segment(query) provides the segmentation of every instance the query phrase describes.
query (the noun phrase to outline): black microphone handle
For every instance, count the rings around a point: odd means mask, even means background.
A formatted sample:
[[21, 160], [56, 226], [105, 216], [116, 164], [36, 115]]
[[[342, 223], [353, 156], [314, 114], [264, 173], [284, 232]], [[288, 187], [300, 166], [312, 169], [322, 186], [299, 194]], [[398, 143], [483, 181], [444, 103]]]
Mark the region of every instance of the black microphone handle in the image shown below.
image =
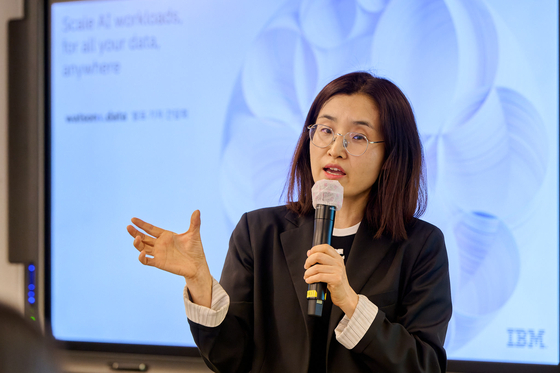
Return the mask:
[[[332, 231], [333, 229], [336, 209], [335, 206], [323, 205], [317, 205], [315, 210], [314, 229], [312, 247], [321, 244], [331, 244]], [[322, 310], [327, 294], [327, 283], [321, 283], [308, 284], [307, 300], [308, 298], [308, 315], [322, 317]]]

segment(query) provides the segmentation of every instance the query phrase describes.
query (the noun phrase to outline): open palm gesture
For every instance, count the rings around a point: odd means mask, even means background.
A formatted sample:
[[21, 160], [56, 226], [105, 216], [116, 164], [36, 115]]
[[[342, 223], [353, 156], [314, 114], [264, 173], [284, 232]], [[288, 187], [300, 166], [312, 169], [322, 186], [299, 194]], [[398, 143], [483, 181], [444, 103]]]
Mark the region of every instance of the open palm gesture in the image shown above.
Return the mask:
[[199, 276], [208, 272], [208, 267], [204, 253], [200, 235], [200, 213], [197, 209], [191, 216], [190, 226], [187, 232], [180, 234], [159, 228], [137, 218], [132, 219], [133, 224], [147, 233], [143, 233], [131, 225], [127, 226], [127, 230], [134, 239], [133, 244], [138, 251], [140, 251], [139, 260], [145, 265], [153, 266], [166, 271], [183, 276], [188, 280], [194, 280]]

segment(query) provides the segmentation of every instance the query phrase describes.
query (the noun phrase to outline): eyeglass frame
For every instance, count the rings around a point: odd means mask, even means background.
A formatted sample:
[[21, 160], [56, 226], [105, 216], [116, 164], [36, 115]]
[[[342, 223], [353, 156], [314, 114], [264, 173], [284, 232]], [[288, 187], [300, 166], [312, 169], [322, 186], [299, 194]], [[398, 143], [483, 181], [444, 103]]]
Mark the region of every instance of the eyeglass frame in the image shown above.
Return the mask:
[[[347, 147], [348, 142], [345, 138], [345, 136], [351, 133], [356, 133], [354, 132], [348, 132], [343, 135], [339, 133], [334, 131], [332, 127], [322, 124], [315, 123], [306, 127], [309, 131], [309, 138], [311, 143], [315, 146], [322, 149], [331, 146], [336, 140], [336, 136], [341, 136], [343, 141], [343, 147], [350, 155], [355, 156], [361, 156], [367, 151], [369, 144], [375, 144], [384, 142], [384, 140], [378, 141], [369, 141], [366, 135], [360, 134], [366, 139], [367, 145], [363, 153], [356, 155], [350, 152]], [[329, 144], [322, 147], [318, 145], [313, 142], [310, 132], [313, 128], [319, 126], [319, 125], [331, 129], [333, 134], [332, 140]]]

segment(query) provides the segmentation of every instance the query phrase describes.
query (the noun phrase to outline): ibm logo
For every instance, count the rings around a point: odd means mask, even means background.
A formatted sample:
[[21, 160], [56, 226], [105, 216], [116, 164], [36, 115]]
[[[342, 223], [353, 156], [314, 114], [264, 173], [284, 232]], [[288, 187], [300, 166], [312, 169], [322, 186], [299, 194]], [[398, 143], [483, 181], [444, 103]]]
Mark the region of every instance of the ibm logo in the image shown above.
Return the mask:
[[541, 348], [541, 349], [546, 347], [543, 342], [543, 337], [545, 332], [546, 331], [542, 329], [537, 331], [532, 329], [507, 329], [508, 335], [508, 340], [507, 347], [514, 348]]

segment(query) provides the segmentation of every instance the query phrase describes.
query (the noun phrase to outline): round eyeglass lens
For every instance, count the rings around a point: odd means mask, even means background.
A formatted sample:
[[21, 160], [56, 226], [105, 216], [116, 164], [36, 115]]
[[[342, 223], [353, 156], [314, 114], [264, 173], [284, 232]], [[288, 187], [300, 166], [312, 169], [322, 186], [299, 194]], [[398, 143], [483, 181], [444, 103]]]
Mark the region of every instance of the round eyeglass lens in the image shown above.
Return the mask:
[[334, 138], [334, 133], [331, 128], [321, 125], [313, 125], [310, 130], [310, 137], [312, 142], [317, 146], [322, 148], [329, 146], [333, 142]]
[[368, 144], [368, 140], [363, 134], [348, 132], [344, 137], [344, 143], [347, 150], [350, 154], [358, 156], [363, 154], [367, 150]]

